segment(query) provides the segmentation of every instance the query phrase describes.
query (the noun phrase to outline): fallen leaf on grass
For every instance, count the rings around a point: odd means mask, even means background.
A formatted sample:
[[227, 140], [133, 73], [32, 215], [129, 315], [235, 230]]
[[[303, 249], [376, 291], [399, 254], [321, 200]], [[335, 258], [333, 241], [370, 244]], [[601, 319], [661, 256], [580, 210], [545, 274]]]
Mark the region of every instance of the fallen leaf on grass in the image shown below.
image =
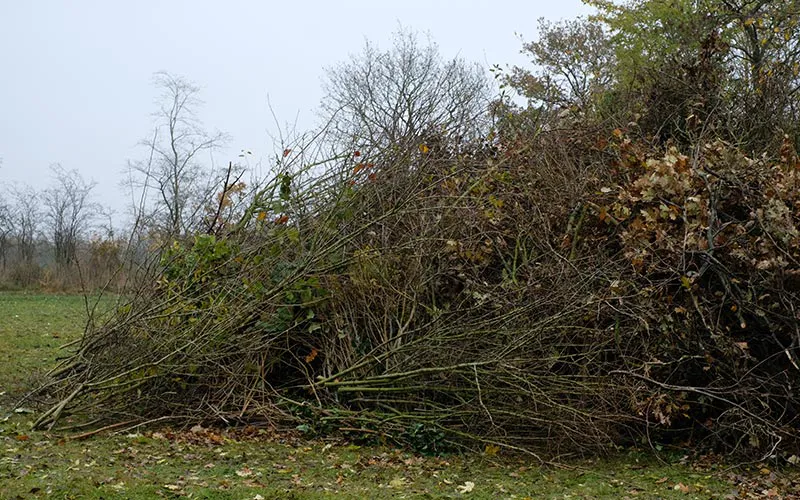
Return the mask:
[[685, 494], [690, 492], [690, 487], [682, 483], [678, 483], [673, 486], [674, 491], [679, 491]]
[[253, 474], [253, 472], [250, 468], [246, 467], [244, 467], [241, 469], [236, 471], [236, 475], [240, 477], [247, 477]]
[[668, 481], [670, 479], [667, 477], [663, 477], [655, 481], [655, 484], [662, 484]]
[[462, 485], [458, 486], [456, 489], [458, 493], [464, 494], [469, 493], [473, 491], [475, 486], [475, 483], [471, 481], [467, 481]]

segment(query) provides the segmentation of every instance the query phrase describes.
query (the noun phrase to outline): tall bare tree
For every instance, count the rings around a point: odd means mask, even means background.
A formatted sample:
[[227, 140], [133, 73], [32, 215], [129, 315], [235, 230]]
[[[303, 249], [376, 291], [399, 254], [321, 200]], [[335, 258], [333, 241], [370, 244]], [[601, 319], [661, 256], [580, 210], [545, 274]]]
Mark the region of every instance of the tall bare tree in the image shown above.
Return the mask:
[[154, 84], [159, 90], [158, 109], [154, 114], [156, 124], [153, 136], [141, 142], [149, 151], [149, 160], [129, 163], [130, 169], [136, 174], [134, 183], [153, 195], [154, 208], [147, 213], [141, 214], [153, 228], [169, 235], [185, 234], [195, 228], [202, 218], [202, 211], [207, 201], [213, 196], [214, 188], [220, 175], [202, 162], [201, 155], [219, 148], [226, 140], [226, 135], [220, 132], [211, 134], [205, 130], [196, 113], [202, 102], [199, 97], [200, 88], [186, 79], [161, 71], [154, 76]]
[[14, 203], [13, 217], [15, 229], [17, 252], [18, 257], [20, 261], [26, 264], [32, 264], [35, 260], [37, 234], [40, 227], [40, 219], [41, 213], [39, 203], [39, 195], [31, 186], [13, 186], [11, 192]]
[[99, 213], [99, 206], [91, 201], [90, 197], [92, 189], [96, 186], [94, 182], [86, 182], [77, 170], [67, 170], [58, 164], [54, 164], [51, 168], [54, 184], [42, 191], [41, 198], [41, 204], [44, 210], [44, 218], [48, 232], [53, 244], [55, 262], [59, 266], [69, 266], [76, 260], [77, 248], [78, 243], [94, 217]]
[[11, 207], [4, 199], [0, 199], [0, 269], [6, 270], [9, 250], [11, 241], [10, 240], [14, 230], [14, 215]]
[[444, 61], [437, 46], [428, 38], [421, 42], [417, 32], [401, 29], [394, 36], [392, 48], [383, 52], [367, 41], [361, 53], [338, 65], [327, 69], [327, 78], [324, 84], [326, 94], [321, 103], [321, 113], [328, 123], [335, 141], [340, 145], [347, 145], [370, 153], [411, 143], [428, 131], [467, 138], [483, 132], [490, 92], [490, 87], [484, 71], [477, 64], [470, 64], [459, 58]]

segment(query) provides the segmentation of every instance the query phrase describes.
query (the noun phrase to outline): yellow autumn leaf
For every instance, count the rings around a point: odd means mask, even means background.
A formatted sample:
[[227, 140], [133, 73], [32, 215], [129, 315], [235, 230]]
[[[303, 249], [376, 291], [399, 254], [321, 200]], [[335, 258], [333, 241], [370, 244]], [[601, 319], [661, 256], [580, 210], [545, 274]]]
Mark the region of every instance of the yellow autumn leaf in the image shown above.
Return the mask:
[[500, 447], [496, 445], [491, 444], [487, 444], [484, 451], [487, 456], [496, 456], [500, 450]]
[[419, 149], [421, 153], [426, 154], [429, 152], [429, 147], [425, 144], [424, 143], [419, 145]]

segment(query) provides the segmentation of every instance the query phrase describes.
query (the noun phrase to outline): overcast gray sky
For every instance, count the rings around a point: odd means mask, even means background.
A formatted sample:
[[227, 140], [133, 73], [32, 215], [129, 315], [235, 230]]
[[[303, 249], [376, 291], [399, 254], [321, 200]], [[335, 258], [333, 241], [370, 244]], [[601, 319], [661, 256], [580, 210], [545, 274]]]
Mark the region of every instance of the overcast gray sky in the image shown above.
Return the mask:
[[50, 164], [59, 163], [97, 182], [96, 199], [123, 212], [125, 196], [118, 183], [127, 160], [145, 157], [137, 142], [151, 133], [156, 92], [152, 85], [152, 73], [163, 70], [184, 77], [200, 85], [205, 106], [199, 115], [208, 129], [225, 131], [233, 138], [228, 149], [214, 156], [220, 165], [236, 159], [241, 148], [251, 149], [255, 158], [270, 158], [273, 149], [268, 135], [277, 131], [267, 105], [267, 95], [281, 123], [296, 122], [301, 129], [314, 127], [324, 69], [361, 50], [366, 38], [385, 49], [398, 25], [429, 33], [446, 59], [456, 55], [486, 65], [525, 64], [516, 32], [529, 40], [533, 38], [538, 17], [557, 20], [591, 12], [578, 0], [421, 1], [417, 0], [264, 1], [152, 0], [0, 0], [0, 183], [0, 189], [10, 182], [25, 182], [39, 189], [47, 184]]

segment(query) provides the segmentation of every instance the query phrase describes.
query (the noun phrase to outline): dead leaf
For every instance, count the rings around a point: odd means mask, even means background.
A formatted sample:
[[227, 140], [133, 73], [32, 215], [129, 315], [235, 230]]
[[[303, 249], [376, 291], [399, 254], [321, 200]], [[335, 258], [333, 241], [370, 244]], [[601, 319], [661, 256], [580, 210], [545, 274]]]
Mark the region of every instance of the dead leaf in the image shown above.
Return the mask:
[[473, 491], [475, 486], [475, 483], [471, 481], [466, 481], [463, 485], [457, 486], [457, 492], [463, 494], [469, 493]]
[[318, 354], [318, 350], [316, 348], [312, 348], [311, 352], [305, 357], [305, 362], [310, 363], [314, 361]]
[[679, 491], [685, 494], [690, 492], [690, 487], [682, 483], [678, 483], [672, 488], [676, 491]]

